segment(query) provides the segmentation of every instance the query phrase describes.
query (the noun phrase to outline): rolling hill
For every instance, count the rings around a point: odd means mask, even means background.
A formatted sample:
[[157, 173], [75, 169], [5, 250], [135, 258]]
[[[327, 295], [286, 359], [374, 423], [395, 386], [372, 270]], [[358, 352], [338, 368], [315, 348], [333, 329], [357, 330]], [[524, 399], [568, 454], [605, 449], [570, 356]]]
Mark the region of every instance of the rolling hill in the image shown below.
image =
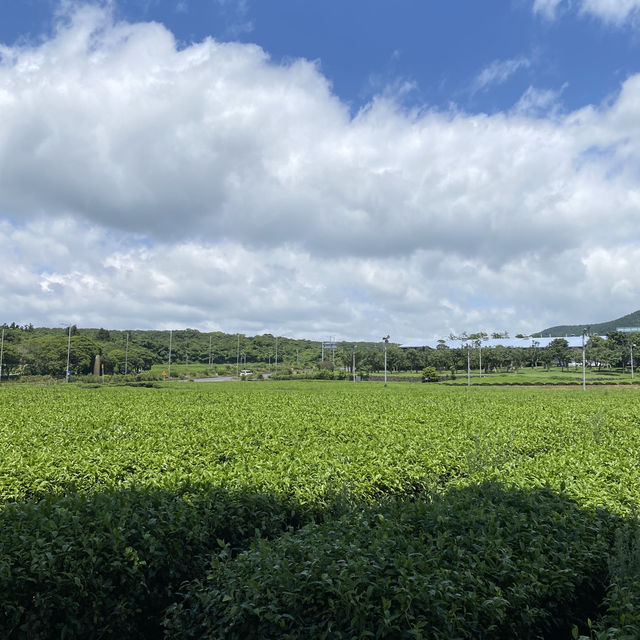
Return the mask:
[[609, 331], [614, 331], [619, 327], [640, 327], [640, 310], [616, 319], [610, 321], [598, 323], [588, 323], [572, 325], [563, 325], [551, 327], [540, 331], [539, 334], [543, 336], [551, 336], [580, 335], [584, 327], [589, 327], [590, 334], [606, 335]]

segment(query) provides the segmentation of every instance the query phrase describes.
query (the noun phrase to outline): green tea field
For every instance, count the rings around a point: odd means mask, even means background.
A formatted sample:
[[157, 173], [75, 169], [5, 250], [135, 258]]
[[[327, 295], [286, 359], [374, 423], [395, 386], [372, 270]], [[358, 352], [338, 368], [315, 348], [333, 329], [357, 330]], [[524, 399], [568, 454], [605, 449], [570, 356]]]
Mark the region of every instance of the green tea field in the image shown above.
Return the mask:
[[532, 638], [640, 638], [640, 391], [634, 389], [463, 388], [400, 384], [271, 381], [262, 383], [166, 383], [154, 388], [122, 386], [4, 386], [0, 390], [0, 636], [4, 638]]

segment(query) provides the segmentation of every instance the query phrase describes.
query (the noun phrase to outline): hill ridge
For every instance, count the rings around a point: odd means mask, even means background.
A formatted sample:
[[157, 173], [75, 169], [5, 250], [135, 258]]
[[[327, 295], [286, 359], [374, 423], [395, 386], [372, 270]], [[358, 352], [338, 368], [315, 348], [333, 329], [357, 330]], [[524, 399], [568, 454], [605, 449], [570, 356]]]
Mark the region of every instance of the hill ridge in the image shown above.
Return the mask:
[[631, 313], [616, 319], [599, 323], [588, 323], [572, 325], [559, 325], [545, 329], [539, 332], [540, 336], [563, 337], [566, 335], [581, 335], [583, 328], [588, 327], [591, 334], [597, 334], [604, 335], [621, 327], [640, 327], [640, 310]]

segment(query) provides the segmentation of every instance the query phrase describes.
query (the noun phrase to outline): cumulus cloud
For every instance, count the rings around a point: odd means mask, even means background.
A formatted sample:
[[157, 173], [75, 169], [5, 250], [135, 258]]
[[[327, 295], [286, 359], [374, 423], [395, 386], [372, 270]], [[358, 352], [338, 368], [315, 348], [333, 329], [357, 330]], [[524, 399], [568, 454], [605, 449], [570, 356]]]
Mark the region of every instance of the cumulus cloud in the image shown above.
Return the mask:
[[[582, 14], [597, 18], [609, 24], [620, 26], [630, 20], [637, 22], [640, 11], [640, 0], [579, 0], [575, 5]], [[556, 18], [561, 5], [570, 8], [573, 4], [568, 0], [534, 0], [533, 11], [550, 20]]]
[[[81, 7], [64, 14], [53, 37], [38, 44], [0, 47], [0, 252], [9, 266], [0, 271], [0, 292], [11, 320], [53, 324], [71, 319], [84, 326], [181, 326], [307, 336], [379, 337], [381, 329], [406, 340], [444, 332], [490, 328], [531, 331], [569, 319], [591, 307], [622, 315], [637, 306], [639, 286], [630, 281], [612, 295], [600, 282], [622, 271], [600, 269], [608, 255], [619, 265], [623, 248], [640, 240], [637, 223], [640, 210], [640, 75], [629, 78], [611, 102], [564, 114], [552, 107], [560, 94], [531, 88], [511, 111], [490, 116], [425, 108], [407, 111], [390, 94], [381, 95], [352, 117], [316, 64], [302, 59], [276, 65], [259, 46], [208, 40], [181, 48], [162, 24], [115, 22], [109, 10]], [[528, 64], [519, 58], [488, 73], [485, 81], [496, 82]]]

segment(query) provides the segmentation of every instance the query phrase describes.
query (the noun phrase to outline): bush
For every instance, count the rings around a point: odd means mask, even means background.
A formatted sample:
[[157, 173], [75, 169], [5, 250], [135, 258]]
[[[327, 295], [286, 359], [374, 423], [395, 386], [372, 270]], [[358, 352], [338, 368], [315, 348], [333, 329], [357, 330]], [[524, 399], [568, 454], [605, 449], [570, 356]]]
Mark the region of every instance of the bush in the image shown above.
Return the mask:
[[424, 382], [439, 382], [439, 375], [436, 368], [432, 366], [427, 366], [422, 371], [422, 378]]
[[88, 495], [51, 496], [43, 499], [5, 505], [0, 513], [0, 591], [3, 595], [0, 613], [0, 637], [39, 639], [54, 638], [157, 638], [161, 636], [160, 623], [165, 608], [172, 602], [181, 583], [205, 572], [208, 558], [215, 552], [238, 551], [255, 535], [272, 536], [299, 524], [304, 515], [300, 508], [266, 495], [195, 487], [173, 492], [162, 490], [127, 490]]
[[175, 639], [198, 638], [402, 638], [421, 637], [445, 640], [452, 638], [501, 638], [568, 637], [574, 620], [583, 620], [604, 595], [601, 580], [606, 568], [606, 517], [582, 510], [574, 503], [547, 490], [526, 492], [489, 485], [451, 491], [448, 495], [410, 501], [391, 501], [318, 525], [309, 525], [271, 541], [260, 541], [237, 557], [214, 558], [207, 578], [190, 583], [183, 601], [170, 607], [164, 623], [168, 636]]

